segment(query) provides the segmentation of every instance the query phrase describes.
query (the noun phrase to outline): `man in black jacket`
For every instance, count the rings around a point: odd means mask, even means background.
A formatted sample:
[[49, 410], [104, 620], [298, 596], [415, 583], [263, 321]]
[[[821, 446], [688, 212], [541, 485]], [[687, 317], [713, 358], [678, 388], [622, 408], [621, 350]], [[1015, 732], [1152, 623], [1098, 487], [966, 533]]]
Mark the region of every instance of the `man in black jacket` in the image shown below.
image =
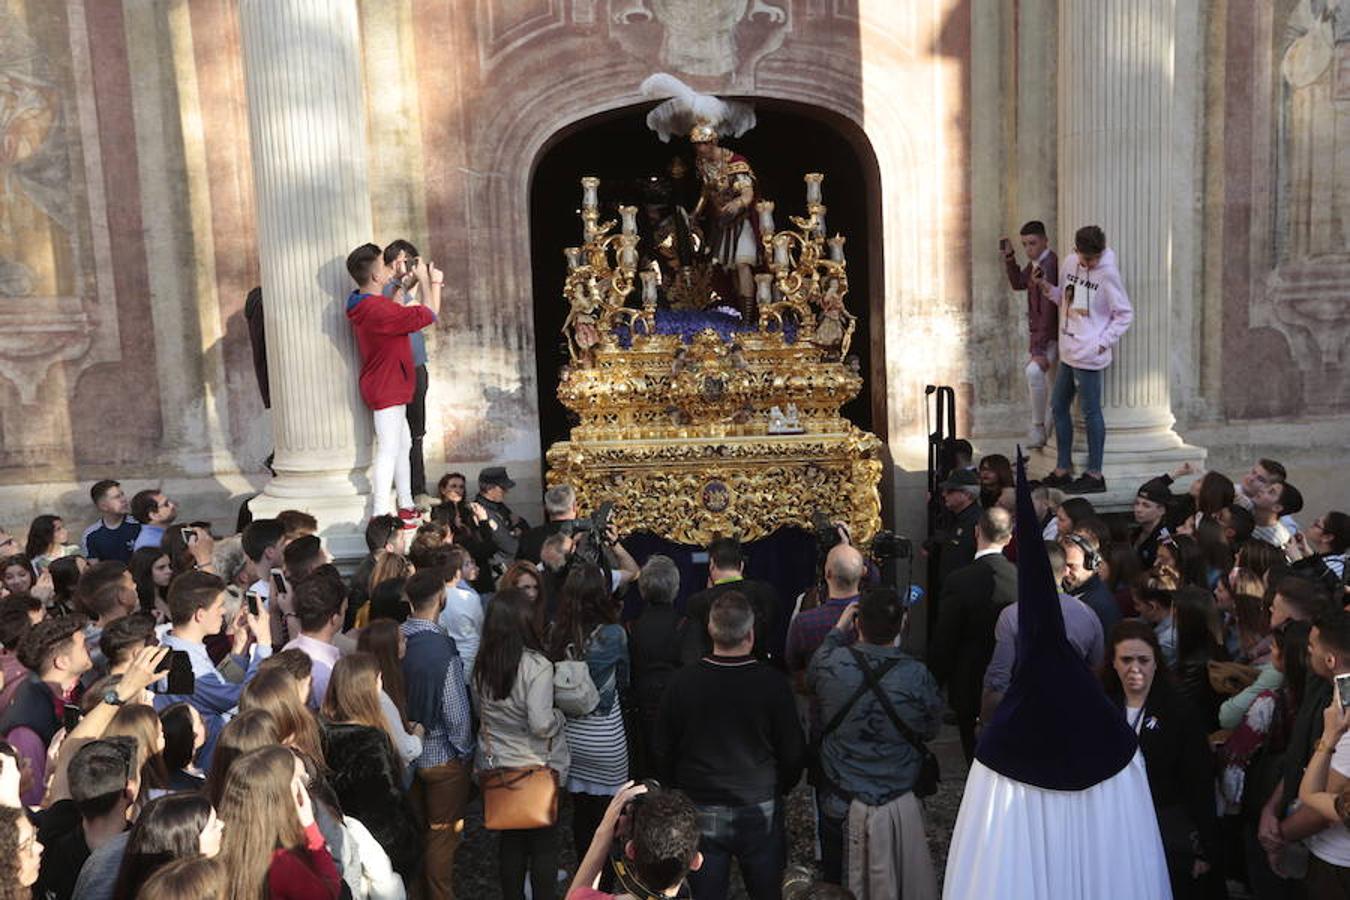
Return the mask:
[[947, 685], [949, 703], [956, 714], [964, 753], [968, 762], [973, 759], [975, 744], [975, 725], [979, 714], [984, 674], [995, 646], [994, 629], [1002, 609], [1017, 600], [1017, 571], [1002, 553], [1012, 536], [1012, 518], [1006, 510], [995, 507], [982, 513], [975, 531], [976, 550], [973, 562], [951, 573], [943, 584], [939, 616], [928, 661], [929, 667], [940, 684]]
[[747, 598], [731, 591], [713, 601], [708, 625], [714, 652], [679, 672], [663, 699], [658, 725], [657, 767], [662, 783], [685, 791], [697, 806], [704, 865], [689, 876], [694, 897], [726, 897], [732, 856], [737, 859], [751, 900], [779, 899], [786, 858], [785, 797], [799, 779], [805, 762], [805, 743], [787, 676], [754, 659], [754, 612]]
[[739, 593], [751, 603], [755, 617], [754, 657], [782, 668], [783, 647], [787, 623], [778, 614], [778, 598], [772, 586], [764, 582], [744, 577], [745, 559], [740, 543], [733, 538], [718, 538], [708, 546], [709, 587], [690, 596], [686, 606], [685, 617], [691, 625], [685, 631], [684, 663], [689, 666], [713, 650], [708, 628], [710, 609], [717, 598], [729, 592]]

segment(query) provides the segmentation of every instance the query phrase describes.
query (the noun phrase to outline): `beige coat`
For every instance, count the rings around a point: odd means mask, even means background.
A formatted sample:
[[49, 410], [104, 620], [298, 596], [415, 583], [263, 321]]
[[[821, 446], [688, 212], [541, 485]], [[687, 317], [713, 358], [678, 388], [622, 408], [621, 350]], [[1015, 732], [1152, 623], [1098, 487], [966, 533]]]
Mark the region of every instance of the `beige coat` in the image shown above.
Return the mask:
[[504, 699], [486, 699], [477, 693], [477, 685], [471, 685], [480, 714], [480, 726], [475, 765], [477, 770], [547, 765], [558, 772], [560, 780], [565, 780], [571, 762], [564, 733], [565, 715], [553, 706], [553, 663], [540, 653], [527, 649], [522, 655], [510, 694]]

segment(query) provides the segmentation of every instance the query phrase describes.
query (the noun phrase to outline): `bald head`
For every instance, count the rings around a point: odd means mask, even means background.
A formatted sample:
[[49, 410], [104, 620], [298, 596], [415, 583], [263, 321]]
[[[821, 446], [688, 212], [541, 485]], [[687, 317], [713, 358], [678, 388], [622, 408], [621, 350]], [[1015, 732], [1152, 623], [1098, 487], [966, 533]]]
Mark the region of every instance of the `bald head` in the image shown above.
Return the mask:
[[1007, 510], [996, 506], [985, 511], [979, 520], [976, 532], [976, 540], [978, 549], [1001, 548], [1011, 540], [1013, 525], [1013, 518]]
[[827, 556], [824, 573], [831, 597], [847, 597], [857, 594], [860, 582], [865, 570], [863, 555], [854, 546], [847, 544], [840, 544], [833, 548]]

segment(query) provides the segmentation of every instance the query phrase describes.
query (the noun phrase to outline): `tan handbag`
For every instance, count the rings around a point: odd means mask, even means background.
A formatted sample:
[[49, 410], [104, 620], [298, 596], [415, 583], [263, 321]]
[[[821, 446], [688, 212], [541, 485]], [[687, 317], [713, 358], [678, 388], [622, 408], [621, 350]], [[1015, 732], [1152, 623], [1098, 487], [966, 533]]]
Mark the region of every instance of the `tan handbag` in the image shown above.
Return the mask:
[[478, 775], [483, 794], [485, 827], [489, 830], [512, 830], [544, 828], [556, 824], [558, 807], [558, 774], [547, 765], [521, 768], [503, 768], [484, 771]]
[[[523, 767], [486, 769], [478, 773], [479, 784], [483, 794], [485, 828], [489, 830], [522, 830], [548, 827], [557, 823], [559, 774], [547, 765]], [[485, 758], [491, 765], [492, 757], [490, 737], [485, 727], [479, 735], [484, 744]]]

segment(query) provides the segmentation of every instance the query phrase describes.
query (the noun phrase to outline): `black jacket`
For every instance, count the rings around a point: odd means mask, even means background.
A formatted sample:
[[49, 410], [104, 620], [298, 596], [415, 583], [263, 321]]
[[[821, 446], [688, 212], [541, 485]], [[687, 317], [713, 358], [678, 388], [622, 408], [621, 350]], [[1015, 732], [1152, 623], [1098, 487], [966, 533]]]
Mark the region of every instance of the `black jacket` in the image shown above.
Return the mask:
[[728, 592], [739, 592], [751, 603], [755, 614], [755, 634], [754, 655], [761, 660], [772, 663], [779, 668], [783, 668], [783, 653], [786, 636], [786, 618], [780, 615], [780, 606], [776, 592], [770, 584], [754, 579], [743, 578], [714, 585], [691, 596], [686, 604], [683, 659], [686, 665], [691, 665], [712, 652], [712, 644], [707, 628], [712, 604], [719, 597]]
[[655, 715], [668, 686], [682, 665], [681, 652], [682, 637], [685, 625], [671, 604], [648, 605], [636, 619], [629, 623], [629, 653], [634, 693], [638, 704], [644, 714]]
[[[1139, 745], [1145, 762], [1149, 784], [1165, 847], [1172, 848], [1187, 837], [1176, 832], [1187, 821], [1198, 838], [1206, 858], [1214, 868], [1222, 861], [1222, 851], [1214, 798], [1215, 763], [1198, 715], [1159, 671], [1144, 707], [1138, 727]], [[1118, 694], [1112, 698], [1123, 707], [1124, 699]]]
[[943, 584], [938, 619], [927, 663], [940, 684], [948, 684], [948, 697], [954, 711], [967, 713], [978, 713], [981, 700], [983, 679], [995, 646], [994, 630], [1001, 610], [1017, 600], [1017, 568], [1001, 554], [989, 554], [952, 573]]
[[388, 737], [384, 731], [366, 725], [325, 723], [322, 730], [325, 758], [330, 771], [328, 780], [337, 796], [344, 813], [359, 820], [387, 853], [395, 870], [406, 877], [417, 872], [423, 851], [422, 830], [417, 823], [412, 807], [402, 789], [399, 769]]
[[784, 797], [800, 778], [806, 755], [806, 745], [788, 676], [750, 657], [719, 657], [701, 659], [696, 665], [680, 670], [662, 700], [655, 744], [659, 754], [655, 764], [662, 784], [684, 790], [697, 805], [746, 806]]

